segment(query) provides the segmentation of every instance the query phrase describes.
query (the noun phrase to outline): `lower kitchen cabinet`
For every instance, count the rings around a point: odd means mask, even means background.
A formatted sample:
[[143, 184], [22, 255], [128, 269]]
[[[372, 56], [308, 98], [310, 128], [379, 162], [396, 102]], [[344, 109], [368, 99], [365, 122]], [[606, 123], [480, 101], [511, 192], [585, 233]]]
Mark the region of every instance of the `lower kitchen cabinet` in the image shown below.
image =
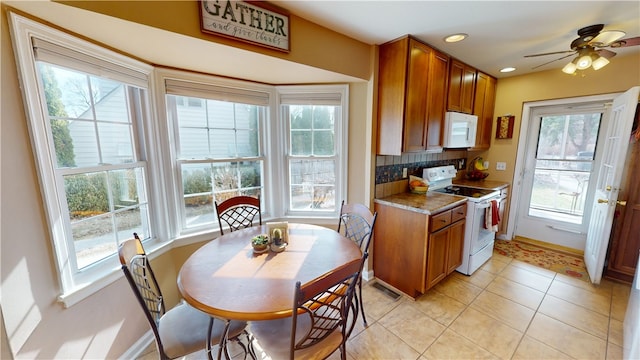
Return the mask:
[[[465, 222], [464, 215], [462, 220], [453, 223], [439, 230], [430, 233], [429, 237], [427, 255], [426, 288], [428, 290], [451, 273], [462, 264], [462, 255], [464, 240], [464, 230]], [[462, 211], [463, 209], [457, 208], [451, 211]]]
[[464, 232], [466, 208], [466, 204], [431, 215], [387, 205], [376, 203], [375, 208], [378, 214], [376, 225], [373, 256], [373, 264], [375, 277], [410, 296], [416, 298], [435, 285], [461, 265], [464, 240]]

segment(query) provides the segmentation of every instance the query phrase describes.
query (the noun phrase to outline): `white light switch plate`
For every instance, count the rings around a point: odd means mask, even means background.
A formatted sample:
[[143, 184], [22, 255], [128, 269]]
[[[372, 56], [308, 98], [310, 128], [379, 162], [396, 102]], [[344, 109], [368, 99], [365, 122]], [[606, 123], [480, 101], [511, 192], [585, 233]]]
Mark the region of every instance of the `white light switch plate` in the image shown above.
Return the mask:
[[408, 170], [407, 168], [403, 168], [402, 173], [402, 177], [405, 178], [406, 178], [408, 174], [407, 175]]
[[502, 171], [506, 170], [506, 163], [504, 162], [496, 162], [496, 170], [500, 170]]

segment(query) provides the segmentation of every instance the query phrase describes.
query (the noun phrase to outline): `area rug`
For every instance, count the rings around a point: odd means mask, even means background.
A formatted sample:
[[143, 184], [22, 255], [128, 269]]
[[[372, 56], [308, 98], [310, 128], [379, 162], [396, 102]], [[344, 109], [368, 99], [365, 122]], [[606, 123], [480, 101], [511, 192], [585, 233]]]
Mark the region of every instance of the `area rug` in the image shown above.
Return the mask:
[[495, 240], [494, 252], [537, 266], [544, 268], [569, 276], [586, 281], [589, 281], [583, 258], [579, 256], [526, 243], [516, 240], [507, 241], [503, 240]]

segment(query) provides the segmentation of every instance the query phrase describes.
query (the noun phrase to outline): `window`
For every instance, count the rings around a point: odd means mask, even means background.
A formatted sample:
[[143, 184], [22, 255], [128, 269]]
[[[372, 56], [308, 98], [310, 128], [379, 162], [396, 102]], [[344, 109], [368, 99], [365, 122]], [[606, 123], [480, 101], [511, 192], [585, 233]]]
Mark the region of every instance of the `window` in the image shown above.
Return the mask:
[[279, 89], [280, 97], [282, 123], [286, 125], [286, 146], [287, 192], [286, 197], [288, 206], [286, 212], [290, 215], [304, 215], [333, 214], [339, 212], [339, 206], [344, 196], [344, 186], [346, 182], [346, 157], [339, 155], [346, 152], [346, 102], [347, 88], [343, 86], [297, 86]]
[[38, 31], [32, 31], [28, 37], [26, 29], [34, 24], [26, 21], [14, 23], [21, 31], [15, 32], [24, 35], [16, 40], [25, 44], [16, 50], [19, 55], [26, 100], [32, 105], [28, 107], [32, 140], [36, 155], [62, 283], [62, 298], [68, 296], [105, 273], [115, 269], [117, 245], [135, 232], [145, 239], [152, 235], [147, 190], [147, 163], [140, 145], [144, 138], [140, 130], [147, 116], [147, 101], [148, 75], [151, 69], [146, 66], [53, 30], [36, 26]]
[[[287, 86], [275, 87], [171, 70], [158, 70], [158, 85], [166, 90], [160, 100], [166, 109], [169, 136], [167, 153], [172, 153], [173, 189], [177, 212], [177, 234], [186, 234], [217, 229], [218, 225], [214, 204], [236, 195], [261, 196], [263, 219], [295, 217], [333, 218], [339, 213], [339, 200], [344, 198], [346, 183], [346, 103], [347, 86]], [[280, 106], [276, 105], [276, 92], [279, 96]]]
[[[173, 130], [173, 151], [175, 155], [172, 164], [176, 181], [175, 191], [181, 216], [181, 233], [186, 233], [201, 229], [215, 229], [218, 225], [214, 202], [220, 202], [237, 195], [261, 196], [264, 203], [263, 195], [266, 158], [264, 148], [270, 97], [268, 90], [257, 88], [253, 90], [223, 87], [213, 83], [211, 77], [199, 77], [199, 83], [190, 82], [185, 79], [165, 78], [163, 83], [166, 90], [165, 100], [167, 111], [167, 116]], [[171, 72], [171, 76], [187, 75], [179, 72]]]
[[[348, 90], [346, 85], [277, 87], [176, 70], [158, 69], [11, 13], [12, 34], [19, 66], [33, 144], [62, 288], [60, 298], [68, 307], [121, 276], [116, 255], [118, 244], [136, 232], [144, 239], [173, 240], [180, 236], [202, 239], [218, 227], [214, 203], [236, 195], [260, 195], [264, 218], [311, 217], [335, 220], [339, 212], [339, 199], [345, 199], [346, 182]], [[155, 90], [149, 88], [151, 72], [155, 72]]]
[[597, 139], [602, 113], [590, 113], [541, 116], [535, 162], [534, 177], [529, 211], [529, 215], [553, 219], [561, 218], [565, 221], [582, 224], [587, 187], [593, 166]]

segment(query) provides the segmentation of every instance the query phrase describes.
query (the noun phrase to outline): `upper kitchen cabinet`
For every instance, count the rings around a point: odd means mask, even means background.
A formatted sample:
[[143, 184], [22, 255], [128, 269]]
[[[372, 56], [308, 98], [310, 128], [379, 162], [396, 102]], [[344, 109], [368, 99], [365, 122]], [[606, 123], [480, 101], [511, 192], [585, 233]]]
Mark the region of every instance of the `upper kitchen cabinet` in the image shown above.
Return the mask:
[[377, 153], [383, 155], [400, 155], [404, 152], [442, 151], [442, 135], [444, 120], [449, 57], [444, 54], [409, 36], [381, 45], [379, 51], [378, 108], [378, 136]]
[[449, 83], [447, 107], [447, 111], [454, 111], [463, 113], [472, 114], [473, 110], [473, 104], [476, 79], [476, 69], [465, 64], [455, 59], [451, 59], [449, 70]]
[[476, 139], [476, 145], [469, 150], [487, 150], [490, 146], [495, 99], [496, 87], [497, 82], [496, 78], [478, 71], [477, 73], [475, 90], [473, 114], [478, 116]]

